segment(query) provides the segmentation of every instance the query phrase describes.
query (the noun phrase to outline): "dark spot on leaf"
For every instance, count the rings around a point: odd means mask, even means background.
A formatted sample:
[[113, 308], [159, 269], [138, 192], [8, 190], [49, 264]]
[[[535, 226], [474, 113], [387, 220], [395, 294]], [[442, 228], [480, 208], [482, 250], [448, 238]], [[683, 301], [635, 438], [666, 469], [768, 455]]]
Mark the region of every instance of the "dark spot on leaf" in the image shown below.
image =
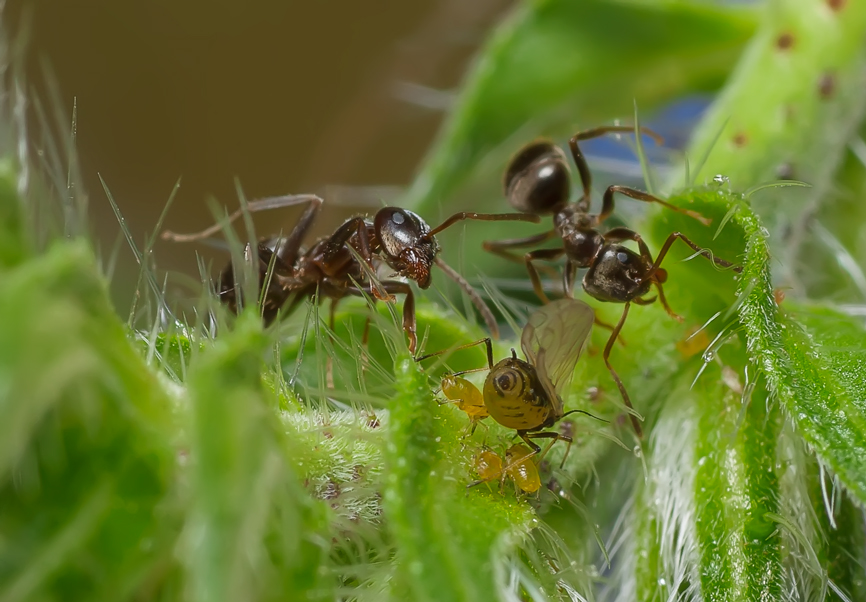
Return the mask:
[[352, 480], [357, 481], [363, 476], [365, 468], [363, 465], [354, 465], [353, 468]]
[[776, 41], [776, 46], [781, 50], [786, 50], [790, 49], [793, 45], [795, 40], [794, 36], [788, 32], [780, 34]]
[[333, 434], [332, 432], [328, 430], [324, 430], [323, 432], [323, 436], [327, 439], [329, 439], [333, 438]]
[[741, 147], [745, 146], [748, 141], [748, 136], [743, 132], [739, 132], [734, 136], [733, 140], [734, 146]]
[[831, 10], [835, 12], [841, 11], [845, 4], [847, 0], [827, 0], [827, 3]]
[[828, 99], [832, 97], [835, 91], [836, 86], [835, 83], [835, 77], [830, 73], [824, 73], [819, 80], [819, 94], [822, 99]]

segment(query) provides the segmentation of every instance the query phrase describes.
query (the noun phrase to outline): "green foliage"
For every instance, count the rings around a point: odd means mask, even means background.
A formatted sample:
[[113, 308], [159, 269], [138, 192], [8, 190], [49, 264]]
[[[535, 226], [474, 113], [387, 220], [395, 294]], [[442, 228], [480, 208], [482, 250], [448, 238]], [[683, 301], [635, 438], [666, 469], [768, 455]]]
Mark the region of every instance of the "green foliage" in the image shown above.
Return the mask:
[[[424, 214], [485, 173], [485, 163], [540, 131], [563, 136], [580, 127], [632, 116], [632, 98], [643, 109], [731, 77], [696, 133], [689, 156], [699, 178], [722, 173], [728, 179], [675, 189], [667, 199], [713, 219], [710, 226], [663, 208], [630, 225], [657, 251], [672, 231], [743, 267], [741, 273], [719, 269], [676, 240], [666, 260], [666, 297], [684, 323], [671, 319], [660, 306], [634, 307], [610, 357], [644, 419], [645, 440], [635, 439], [601, 354], [609, 332], [595, 329], [564, 401], [567, 409], [582, 409], [598, 417], [570, 416], [558, 425], [575, 436], [570, 454], [558, 443], [539, 466], [544, 486], [537, 496], [519, 495], [507, 479], [466, 489], [476, 476], [474, 458], [485, 445], [502, 454], [514, 434], [487, 420], [469, 437], [464, 413], [435, 399], [441, 373], [485, 366], [479, 346], [416, 364], [409, 355], [395, 305], [352, 300], [341, 303], [332, 332], [326, 310], [310, 303], [268, 331], [251, 313], [206, 328], [154, 319], [152, 332], [129, 332], [108, 300], [107, 285], [86, 240], [64, 237], [37, 251], [34, 208], [51, 213], [49, 198], [19, 188], [15, 161], [0, 160], [0, 499], [0, 600], [277, 600], [717, 600], [862, 599], [866, 580], [863, 505], [866, 501], [866, 331], [863, 324], [856, 258], [862, 258], [862, 209], [851, 199], [864, 190], [866, 170], [846, 148], [860, 125], [863, 96], [858, 87], [866, 12], [857, 2], [775, 0], [760, 13], [677, 1], [653, 2], [548, 0], [521, 5], [491, 38], [410, 194]], [[486, 333], [443, 298], [418, 300], [419, 337], [428, 352], [473, 342]], [[790, 164], [813, 188], [748, 191], [772, 179], [780, 164]], [[142, 254], [142, 308], [161, 305], [147, 243]], [[520, 327], [532, 306], [493, 291]], [[616, 322], [622, 306], [591, 301], [601, 320]], [[520, 346], [513, 333], [493, 346], [497, 360]], [[824, 238], [812, 238], [813, 212], [819, 206]], [[758, 18], [760, 23], [737, 67], [733, 64]], [[834, 75], [832, 95], [819, 85], [828, 71]], [[777, 228], [783, 222], [800, 225], [797, 237]], [[732, 144], [732, 135], [747, 130], [747, 144]], [[362, 345], [366, 320], [373, 321], [368, 345]], [[503, 206], [492, 193], [478, 203]]]

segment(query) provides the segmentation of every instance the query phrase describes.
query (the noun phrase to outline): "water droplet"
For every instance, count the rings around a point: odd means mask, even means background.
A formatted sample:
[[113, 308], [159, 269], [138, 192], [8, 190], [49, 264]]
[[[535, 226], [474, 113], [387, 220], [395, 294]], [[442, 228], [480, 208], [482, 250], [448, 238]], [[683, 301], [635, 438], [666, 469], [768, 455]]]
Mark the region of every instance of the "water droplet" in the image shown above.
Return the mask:
[[658, 585], [660, 586], [664, 586], [666, 585], [666, 581], [664, 577], [660, 577], [658, 580]]
[[704, 456], [700, 458], [697, 463], [698, 466], [703, 466], [705, 463], [708, 457]]
[[719, 174], [718, 174], [713, 177], [713, 182], [718, 185], [722, 185], [730, 183], [729, 182], [729, 178], [723, 175]]
[[641, 457], [642, 453], [641, 447], [638, 445], [636, 445], [633, 450], [635, 456], [639, 458]]

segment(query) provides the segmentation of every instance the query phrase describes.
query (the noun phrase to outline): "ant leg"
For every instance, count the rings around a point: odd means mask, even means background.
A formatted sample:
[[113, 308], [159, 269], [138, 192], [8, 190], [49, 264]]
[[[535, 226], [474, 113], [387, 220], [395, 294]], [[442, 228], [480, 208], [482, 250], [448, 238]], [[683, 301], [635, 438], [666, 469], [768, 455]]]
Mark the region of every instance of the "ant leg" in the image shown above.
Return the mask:
[[[302, 194], [300, 195], [287, 195], [263, 198], [247, 203], [246, 208], [242, 207], [230, 215], [225, 223], [220, 222], [197, 233], [181, 234], [167, 230], [162, 233], [161, 237], [165, 240], [171, 240], [175, 242], [191, 242], [207, 238], [219, 232], [244, 214], [245, 210], [250, 213], [279, 208], [283, 208], [309, 202], [310, 205], [304, 215], [305, 216], [312, 211], [314, 217], [324, 201], [320, 197], [310, 194]], [[294, 229], [299, 227], [304, 219], [303, 216]]]
[[430, 239], [438, 233], [446, 229], [459, 221], [469, 220], [486, 221], [519, 221], [535, 223], [540, 223], [541, 217], [535, 214], [512, 213], [504, 214], [484, 214], [469, 212], [461, 212], [453, 215], [447, 219], [438, 226], [430, 231], [424, 238]]
[[737, 273], [742, 273], [742, 266], [737, 265], [722, 259], [715, 257], [710, 250], [699, 247], [693, 242], [680, 232], [673, 232], [666, 240], [653, 263], [655, 263], [650, 271], [644, 278], [648, 279], [653, 277], [657, 271], [663, 271], [659, 267], [674, 241], [680, 239], [697, 253], [712, 261], [716, 265], [723, 268], [731, 268]]
[[476, 370], [472, 370], [455, 373], [452, 375], [457, 376], [467, 373], [487, 369], [492, 369], [494, 365], [491, 339], [488, 337], [452, 348], [445, 349], [419, 357], [415, 358], [415, 362], [419, 362], [429, 358], [441, 355], [448, 352], [454, 352], [481, 344], [485, 344], [488, 363], [488, 367]]
[[[369, 242], [368, 225], [363, 217], [354, 217], [345, 222], [327, 239], [322, 255], [322, 262], [326, 265], [331, 263], [344, 246], [351, 246], [360, 256], [372, 272], [376, 272], [371, 259], [373, 255]], [[358, 238], [357, 244], [350, 244], [351, 237], [357, 234]], [[373, 293], [377, 298], [381, 298], [378, 292]]]
[[557, 249], [543, 249], [527, 252], [524, 256], [524, 261], [532, 283], [534, 291], [544, 304], [549, 303], [549, 299], [544, 292], [538, 272], [533, 263], [533, 261], [541, 259], [548, 260], [553, 260], [557, 259], [565, 253], [564, 247]]
[[694, 211], [681, 208], [673, 205], [651, 194], [628, 187], [616, 185], [612, 185], [607, 188], [603, 197], [603, 203], [601, 212], [596, 217], [596, 224], [600, 224], [611, 215], [614, 209], [614, 201], [613, 197], [614, 193], [618, 192], [634, 200], [659, 204], [669, 209], [693, 218], [705, 225], [709, 225], [713, 221]]
[[620, 392], [624, 402], [629, 412], [629, 417], [632, 423], [634, 429], [639, 438], [643, 437], [642, 429], [640, 423], [637, 412], [635, 411], [628, 394], [620, 378], [610, 363], [609, 358], [615, 340], [622, 328], [627, 317], [630, 303], [626, 302], [622, 315], [606, 345], [603, 354], [603, 359]]
[[475, 289], [469, 283], [464, 277], [437, 256], [434, 260], [435, 264], [457, 283], [460, 288], [467, 294], [473, 304], [482, 316], [493, 338], [499, 340], [499, 332], [498, 325], [494, 316], [490, 309]]
[[[612, 332], [615, 328], [615, 326], [603, 321], [596, 315], [594, 318], [594, 324], [600, 327]], [[618, 342], [624, 346], [628, 345], [620, 333], [617, 338]]]
[[563, 282], [564, 296], [570, 298], [574, 298], [573, 290], [577, 267], [575, 263], [569, 260], [568, 260], [563, 271]]
[[289, 235], [279, 243], [275, 250], [277, 257], [287, 265], [294, 265], [297, 260], [303, 240], [305, 236], [314, 223], [321, 208], [323, 201], [320, 197], [314, 197], [307, 208], [297, 222]]
[[[484, 241], [482, 246], [485, 251], [492, 253], [507, 260], [517, 263], [524, 263], [523, 257], [509, 252], [508, 249], [532, 246], [545, 242], [556, 236], [556, 230], [551, 230], [540, 234], [522, 238], [509, 239], [498, 241]], [[540, 269], [552, 277], [556, 277], [556, 271], [548, 266], [542, 266]]]
[[[379, 284], [384, 292], [394, 299], [394, 294], [401, 294], [405, 295], [403, 314], [403, 329], [409, 340], [409, 347], [410, 353], [414, 354], [417, 343], [415, 309], [414, 294], [410, 286], [406, 283], [394, 281], [386, 281]], [[375, 296], [374, 290], [376, 286], [370, 284], [356, 287], [347, 287], [344, 292], [350, 294], [359, 296], [364, 294]]]
[[[553, 439], [543, 451], [536, 445], [532, 447], [539, 449], [538, 456], [538, 462], [540, 462], [555, 442], [559, 440], [564, 440], [567, 444], [567, 448], [560, 465], [560, 469], [563, 467], [571, 448], [573, 442], [572, 438], [557, 432], [548, 431], [542, 432], [526, 434], [520, 436], [528, 443], [530, 438], [537, 439], [546, 438]], [[525, 459], [534, 454], [530, 454], [522, 458]]]
[[[578, 146], [577, 142], [598, 137], [608, 133], [634, 133], [635, 129], [633, 126], [603, 126], [582, 131], [571, 137], [569, 144], [572, 156], [577, 167], [581, 179], [583, 190], [583, 197], [578, 201], [579, 209], [584, 213], [588, 212], [591, 189], [591, 174], [586, 159]], [[645, 127], [641, 127], [640, 132], [653, 138], [657, 145], [663, 144], [664, 140], [660, 135]]]
[[674, 319], [681, 323], [684, 322], [684, 319], [673, 311], [668, 304], [664, 294], [662, 284], [657, 279], [654, 283], [657, 288], [658, 292], [658, 298], [666, 312]]

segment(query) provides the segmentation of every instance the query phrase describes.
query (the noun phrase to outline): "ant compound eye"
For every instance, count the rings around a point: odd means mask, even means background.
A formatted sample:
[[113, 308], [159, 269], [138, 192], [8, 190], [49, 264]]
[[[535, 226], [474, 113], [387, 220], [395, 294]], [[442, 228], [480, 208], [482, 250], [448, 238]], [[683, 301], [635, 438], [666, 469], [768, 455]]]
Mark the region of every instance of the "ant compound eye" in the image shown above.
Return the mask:
[[630, 262], [630, 258], [628, 254], [622, 251], [618, 251], [620, 252], [617, 252], [616, 257], [619, 262], [624, 265], [628, 265]]
[[570, 190], [570, 177], [566, 157], [561, 149], [549, 142], [534, 142], [525, 147], [514, 156], [505, 172], [504, 183], [505, 193], [511, 206], [521, 212], [542, 214], [551, 213], [567, 202]]
[[392, 257], [396, 257], [406, 250], [415, 248], [425, 243], [426, 237], [430, 230], [429, 226], [416, 214], [407, 210], [391, 207], [386, 207], [378, 212], [374, 220], [374, 227], [380, 243], [386, 254]]

